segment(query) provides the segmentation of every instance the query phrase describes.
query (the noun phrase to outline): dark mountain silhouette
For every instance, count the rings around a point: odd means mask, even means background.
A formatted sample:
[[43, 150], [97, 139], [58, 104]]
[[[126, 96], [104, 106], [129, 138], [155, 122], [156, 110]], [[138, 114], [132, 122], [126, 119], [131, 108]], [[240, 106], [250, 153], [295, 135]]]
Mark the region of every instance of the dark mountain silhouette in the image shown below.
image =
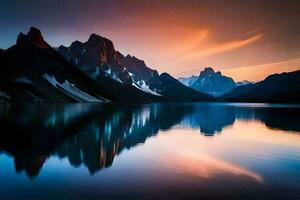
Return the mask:
[[121, 65], [125, 67], [128, 72], [132, 74], [131, 76], [134, 82], [139, 82], [143, 81], [146, 83], [148, 83], [150, 79], [159, 75], [157, 71], [147, 67], [144, 61], [139, 59], [134, 56], [129, 56], [131, 55], [124, 56], [120, 53], [118, 51], [118, 57]]
[[124, 70], [124, 67], [120, 65], [117, 53], [112, 42], [112, 41], [95, 34], [92, 34], [89, 38], [87, 42], [83, 43], [78, 41], [73, 42], [70, 47], [59, 46], [58, 52], [65, 57], [65, 59], [75, 65], [79, 66], [80, 69], [88, 73], [92, 76], [97, 76], [100, 70], [113, 78], [118, 79], [124, 83], [131, 85], [132, 81], [128, 72]]
[[154, 76], [158, 76], [157, 71], [151, 69], [146, 66], [145, 62], [133, 56], [128, 55], [124, 56], [119, 52], [115, 50], [114, 46], [112, 41], [108, 39], [95, 34], [93, 34], [89, 37], [88, 41], [83, 43], [78, 41], [73, 42], [69, 47], [61, 46], [58, 48], [58, 52], [62, 54], [68, 61], [75, 65], [79, 66], [80, 69], [88, 73], [92, 76], [94, 76], [101, 72], [111, 77], [120, 81], [125, 84], [131, 85], [134, 80], [137, 84], [140, 80], [146, 82]]
[[236, 87], [236, 83], [235, 82], [232, 78], [228, 77], [222, 75], [221, 72], [215, 72], [212, 68], [208, 67], [201, 71], [198, 77], [197, 76], [193, 76], [185, 78], [179, 78], [180, 81], [184, 84], [198, 91], [215, 96], [219, 96], [226, 93]]
[[27, 35], [20, 33], [16, 44], [5, 51], [4, 56], [4, 63], [1, 63], [1, 80], [0, 90], [3, 90], [9, 94], [15, 99], [20, 100], [36, 101], [36, 100], [59, 101], [85, 101], [88, 97], [96, 101], [102, 101], [102, 95], [95, 82], [75, 67], [67, 62], [64, 58], [53, 49], [44, 41], [40, 31], [35, 28], [31, 28]]
[[[17, 101], [44, 101], [77, 102], [102, 102], [107, 100], [127, 102], [141, 102], [162, 101], [166, 98], [156, 95], [150, 94], [141, 88], [135, 87], [129, 84], [132, 80], [126, 71], [123, 70], [125, 75], [120, 76], [120, 81], [116, 80], [105, 74], [100, 73], [94, 78], [88, 75], [69, 62], [49, 45], [43, 38], [40, 31], [35, 28], [31, 28], [27, 35], [20, 33], [16, 44], [5, 51], [1, 51], [0, 71], [1, 71], [0, 91], [4, 92], [13, 98], [10, 99]], [[113, 50], [113, 44], [107, 40], [103, 39], [96, 35], [92, 35], [88, 42], [92, 50], [95, 42], [96, 45], [103, 45], [109, 49], [101, 52], [105, 56], [101, 62], [106, 63], [114, 63], [115, 68], [121, 67], [116, 58], [117, 53]], [[92, 58], [99, 51], [90, 52]], [[91, 62], [88, 58], [85, 62]]]
[[242, 94], [246, 93], [255, 87], [255, 85], [253, 84], [250, 84], [246, 85], [242, 85], [237, 87], [233, 89], [227, 93], [219, 97], [218, 98], [218, 99], [223, 100], [227, 100], [232, 99]]
[[[159, 75], [157, 71], [147, 67], [144, 61], [132, 56], [124, 56], [114, 48], [112, 41], [95, 34], [91, 35], [86, 43], [77, 41], [73, 42], [70, 47], [59, 46], [58, 52], [54, 49], [44, 40], [40, 30], [32, 27], [27, 35], [20, 33], [16, 44], [6, 50], [0, 50], [0, 101], [27, 101], [32, 102], [36, 101], [69, 102], [103, 102], [107, 101], [130, 102], [184, 101], [211, 101], [215, 100], [212, 96], [203, 93], [218, 95], [226, 91], [233, 90], [218, 98], [219, 101], [264, 102], [299, 102], [300, 96], [299, 71], [272, 75], [260, 82], [252, 84], [243, 84], [235, 88], [236, 84], [232, 79], [224, 76], [220, 72], [216, 72], [211, 68], [207, 68], [193, 81], [187, 80], [192, 88], [188, 87], [166, 73]], [[197, 91], [191, 88], [202, 91]]]
[[188, 99], [192, 101], [198, 101], [198, 99], [202, 99], [204, 101], [211, 101], [215, 99], [210, 95], [199, 92], [189, 87], [182, 84], [181, 82], [174, 78], [170, 75], [166, 73], [162, 73], [160, 76], [152, 78], [149, 82], [149, 88], [153, 90], [171, 99], [175, 99], [179, 101], [186, 101], [186, 99]]
[[262, 81], [254, 84], [249, 84], [244, 86], [240, 86], [231, 91], [224, 95], [219, 98], [222, 101], [226, 101], [249, 102], [286, 102], [290, 103], [295, 102], [300, 102], [300, 70], [292, 72], [279, 74], [274, 74], [269, 76]]
[[236, 86], [241, 86], [250, 84], [254, 84], [256, 82], [245, 80], [239, 82], [238, 83], [237, 81]]

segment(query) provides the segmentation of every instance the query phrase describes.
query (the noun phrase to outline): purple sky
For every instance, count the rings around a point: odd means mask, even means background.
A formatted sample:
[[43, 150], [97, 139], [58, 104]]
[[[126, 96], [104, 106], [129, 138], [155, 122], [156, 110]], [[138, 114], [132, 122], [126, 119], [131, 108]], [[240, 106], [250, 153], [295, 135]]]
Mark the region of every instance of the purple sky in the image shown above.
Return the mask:
[[259, 80], [271, 73], [300, 69], [300, 0], [233, 0], [126, 0], [42, 0], [1, 0], [0, 5], [0, 48], [7, 48], [15, 43], [16, 38], [19, 32], [27, 32], [30, 26], [35, 26], [41, 30], [46, 40], [53, 46], [68, 45], [75, 40], [85, 41], [91, 33], [97, 33], [110, 39], [114, 42], [115, 48], [125, 54], [131, 54], [145, 60], [149, 67], [155, 68], [161, 72], [166, 71], [177, 77], [198, 74], [204, 67], [209, 66], [221, 71], [237, 80]]

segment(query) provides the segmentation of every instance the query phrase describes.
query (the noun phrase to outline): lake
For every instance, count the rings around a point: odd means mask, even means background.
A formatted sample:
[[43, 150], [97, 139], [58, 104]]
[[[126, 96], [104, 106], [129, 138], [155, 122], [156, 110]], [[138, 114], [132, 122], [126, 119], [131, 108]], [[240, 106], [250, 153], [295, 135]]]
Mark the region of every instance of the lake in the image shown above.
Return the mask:
[[170, 199], [300, 199], [300, 107], [296, 105], [273, 104], [175, 103], [140, 105], [104, 104], [0, 104], [0, 188], [1, 200], [13, 199]]

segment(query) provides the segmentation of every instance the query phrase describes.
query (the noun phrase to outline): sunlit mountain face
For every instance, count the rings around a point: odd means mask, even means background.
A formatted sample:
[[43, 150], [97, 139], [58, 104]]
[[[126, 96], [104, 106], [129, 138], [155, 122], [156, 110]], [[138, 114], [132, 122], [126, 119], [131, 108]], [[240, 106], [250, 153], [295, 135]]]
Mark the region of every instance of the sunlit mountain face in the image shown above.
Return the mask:
[[[295, 170], [300, 166], [298, 155], [300, 151], [299, 107], [288, 105], [254, 104], [184, 103], [166, 103], [162, 104], [136, 105], [104, 104], [78, 104], [0, 105], [0, 123], [1, 133], [0, 152], [0, 167], [7, 173], [1, 173], [1, 192], [6, 198], [25, 196], [21, 190], [18, 194], [10, 192], [18, 187], [27, 187], [27, 195], [41, 196], [36, 192], [44, 186], [49, 188], [45, 198], [51, 198], [52, 191], [58, 191], [58, 197], [64, 197], [83, 196], [115, 198], [127, 197], [138, 198], [142, 195], [160, 198], [170, 198], [178, 191], [181, 198], [194, 198], [204, 197], [225, 198], [237, 195], [241, 199], [255, 195], [271, 198], [297, 197], [300, 178]], [[275, 189], [276, 187], [286, 188], [287, 194]], [[59, 175], [60, 180], [53, 179]], [[19, 185], [11, 184], [18, 181]], [[128, 190], [122, 190], [126, 186]]]

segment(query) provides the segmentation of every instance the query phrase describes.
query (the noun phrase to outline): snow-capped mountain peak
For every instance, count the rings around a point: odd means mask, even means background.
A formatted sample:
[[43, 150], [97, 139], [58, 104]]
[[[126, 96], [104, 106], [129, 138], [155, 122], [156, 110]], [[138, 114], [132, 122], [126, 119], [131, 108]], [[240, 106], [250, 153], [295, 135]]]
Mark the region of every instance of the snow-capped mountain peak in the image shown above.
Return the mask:
[[184, 84], [198, 91], [206, 93], [215, 96], [219, 96], [227, 92], [236, 87], [236, 83], [233, 79], [229, 77], [223, 76], [221, 72], [215, 72], [213, 68], [210, 67], [206, 67], [203, 71], [200, 72], [199, 76], [194, 76], [183, 78], [179, 78], [180, 81]]

